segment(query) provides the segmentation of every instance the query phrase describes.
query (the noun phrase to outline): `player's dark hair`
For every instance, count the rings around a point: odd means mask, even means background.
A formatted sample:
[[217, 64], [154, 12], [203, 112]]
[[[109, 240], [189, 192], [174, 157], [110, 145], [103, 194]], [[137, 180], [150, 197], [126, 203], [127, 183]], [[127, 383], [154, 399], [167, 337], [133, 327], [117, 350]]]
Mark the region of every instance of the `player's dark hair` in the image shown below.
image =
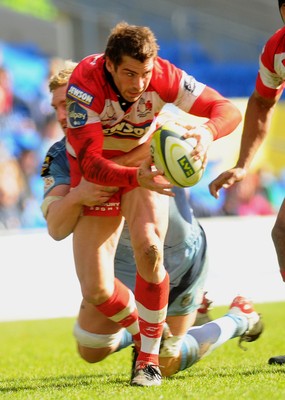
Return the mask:
[[284, 3], [285, 5], [285, 0], [278, 0], [279, 8], [279, 10]]
[[123, 56], [128, 56], [137, 60], [143, 62], [152, 57], [156, 57], [159, 47], [156, 41], [155, 35], [153, 33], [148, 27], [142, 26], [129, 25], [125, 22], [121, 22], [113, 28], [109, 37], [105, 51], [105, 58], [107, 55], [116, 68], [121, 64]]

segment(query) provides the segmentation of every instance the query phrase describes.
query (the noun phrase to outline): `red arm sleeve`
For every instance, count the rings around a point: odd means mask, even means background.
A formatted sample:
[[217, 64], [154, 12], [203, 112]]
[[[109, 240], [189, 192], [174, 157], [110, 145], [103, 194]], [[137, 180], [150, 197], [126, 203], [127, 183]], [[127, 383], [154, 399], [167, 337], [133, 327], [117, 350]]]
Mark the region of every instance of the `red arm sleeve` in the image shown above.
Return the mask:
[[137, 177], [137, 167], [123, 167], [107, 159], [102, 156], [103, 136], [102, 128], [100, 122], [79, 128], [75, 129], [68, 128], [67, 133], [67, 137], [69, 142], [75, 151], [81, 172], [85, 179], [91, 182], [103, 185], [112, 186], [138, 186]]
[[218, 139], [231, 133], [238, 125], [241, 121], [242, 117], [240, 112], [236, 106], [227, 99], [220, 95], [218, 92], [211, 88], [206, 87], [201, 94], [197, 99], [189, 112], [192, 114], [197, 116], [209, 118], [209, 120], [203, 125], [209, 126], [214, 135], [214, 140]]

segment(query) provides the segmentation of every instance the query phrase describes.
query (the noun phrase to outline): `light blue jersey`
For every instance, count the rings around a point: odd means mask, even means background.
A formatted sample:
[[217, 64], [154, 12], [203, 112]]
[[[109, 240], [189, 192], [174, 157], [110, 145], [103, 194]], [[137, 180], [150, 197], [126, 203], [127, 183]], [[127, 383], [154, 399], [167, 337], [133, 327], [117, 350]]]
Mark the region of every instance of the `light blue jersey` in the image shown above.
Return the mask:
[[[170, 291], [169, 298], [168, 315], [184, 315], [197, 309], [201, 303], [207, 271], [207, 259], [206, 254], [207, 246], [205, 234], [202, 228], [194, 216], [184, 189], [175, 187], [173, 190], [175, 193], [175, 197], [170, 197], [169, 217], [169, 223], [164, 245], [164, 265], [170, 276]], [[65, 138], [56, 143], [49, 149], [42, 167], [42, 171], [41, 175], [45, 182], [44, 197], [48, 196], [51, 189], [59, 185], [65, 184], [70, 185], [69, 167], [67, 158], [66, 157]], [[128, 229], [125, 225], [120, 239], [115, 258], [115, 275], [119, 279], [132, 290], [134, 290], [136, 274], [136, 267]]]

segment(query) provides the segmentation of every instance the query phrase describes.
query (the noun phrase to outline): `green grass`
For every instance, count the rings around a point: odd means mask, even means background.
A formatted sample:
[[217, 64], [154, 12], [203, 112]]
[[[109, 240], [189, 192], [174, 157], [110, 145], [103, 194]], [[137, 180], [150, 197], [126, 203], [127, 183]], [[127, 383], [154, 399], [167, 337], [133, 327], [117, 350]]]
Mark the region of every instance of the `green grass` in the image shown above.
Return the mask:
[[[4, 399], [25, 399], [51, 400], [55, 399], [72, 400], [110, 400], [152, 400], [169, 399], [214, 400], [219, 399], [228, 400], [281, 400], [285, 399], [285, 366], [276, 366], [268, 365], [269, 356], [285, 354], [284, 332], [285, 328], [285, 303], [257, 304], [257, 311], [262, 313], [266, 329], [259, 340], [253, 343], [246, 344], [248, 351], [242, 351], [238, 346], [238, 339], [233, 339], [190, 368], [164, 380], [162, 386], [150, 388], [138, 388], [129, 386], [129, 378], [131, 359], [131, 349], [129, 348], [117, 353], [100, 363], [92, 365], [81, 360], [77, 353], [72, 333], [74, 319], [70, 318], [49, 320], [8, 322], [0, 323], [0, 342], [1, 346], [0, 369], [0, 397]], [[226, 311], [227, 307], [216, 307], [211, 313], [212, 317], [219, 317]]]

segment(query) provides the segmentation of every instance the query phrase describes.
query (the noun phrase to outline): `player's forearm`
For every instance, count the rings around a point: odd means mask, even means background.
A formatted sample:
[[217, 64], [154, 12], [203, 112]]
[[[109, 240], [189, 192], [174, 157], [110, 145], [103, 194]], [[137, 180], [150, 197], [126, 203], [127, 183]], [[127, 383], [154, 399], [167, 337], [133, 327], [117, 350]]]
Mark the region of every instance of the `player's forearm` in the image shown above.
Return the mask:
[[247, 109], [245, 114], [244, 125], [241, 141], [240, 152], [237, 164], [236, 166], [241, 168], [248, 169], [255, 155], [262, 144], [269, 130], [274, 109], [274, 103], [264, 103], [258, 99], [255, 95], [252, 95], [248, 102]]
[[204, 125], [209, 127], [213, 135], [214, 140], [218, 139], [231, 133], [235, 130], [241, 121], [242, 120], [242, 116], [238, 108], [231, 102], [223, 97], [216, 91], [208, 87], [206, 87], [202, 93], [195, 102], [190, 111], [194, 115], [207, 118], [209, 119]]
[[[68, 146], [67, 148], [71, 155], [71, 151], [75, 153], [84, 178], [88, 181], [103, 186], [116, 186], [120, 187], [127, 186], [138, 186], [137, 176], [138, 168], [133, 166], [128, 167], [124, 166], [105, 158], [102, 156], [103, 138], [104, 138], [101, 124], [98, 123], [79, 128], [75, 134], [72, 129], [67, 129]], [[95, 136], [97, 140], [93, 140]]]
[[71, 234], [77, 222], [81, 212], [82, 206], [77, 200], [76, 192], [70, 191], [66, 196], [62, 197], [62, 199], [55, 201], [49, 205], [48, 212], [46, 218], [47, 223], [48, 231], [51, 237], [55, 240], [59, 241], [65, 238]]

